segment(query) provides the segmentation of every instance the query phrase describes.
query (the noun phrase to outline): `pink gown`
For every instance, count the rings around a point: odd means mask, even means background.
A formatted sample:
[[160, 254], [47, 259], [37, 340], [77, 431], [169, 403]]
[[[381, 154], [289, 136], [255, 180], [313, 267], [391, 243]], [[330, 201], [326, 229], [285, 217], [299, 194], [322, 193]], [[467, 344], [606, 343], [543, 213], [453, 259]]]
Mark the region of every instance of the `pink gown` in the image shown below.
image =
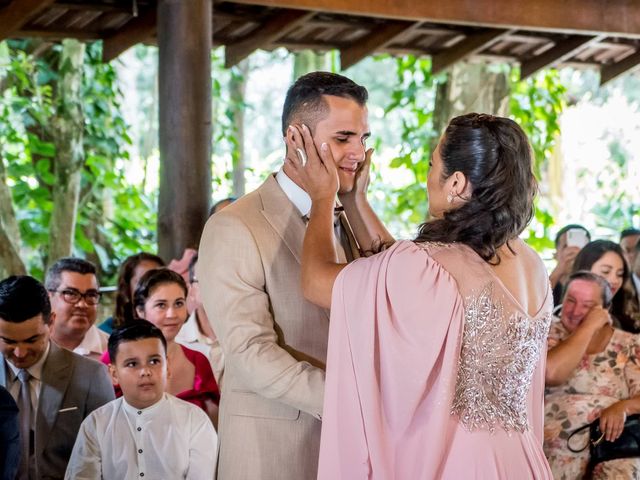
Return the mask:
[[353, 262], [340, 273], [333, 288], [328, 358], [318, 478], [324, 480], [393, 479], [551, 479], [551, 473], [543, 452], [543, 403], [546, 338], [551, 317], [552, 301], [548, 283], [546, 301], [533, 318], [524, 311], [487, 264], [469, 248], [463, 245], [417, 244], [403, 240], [381, 254]]

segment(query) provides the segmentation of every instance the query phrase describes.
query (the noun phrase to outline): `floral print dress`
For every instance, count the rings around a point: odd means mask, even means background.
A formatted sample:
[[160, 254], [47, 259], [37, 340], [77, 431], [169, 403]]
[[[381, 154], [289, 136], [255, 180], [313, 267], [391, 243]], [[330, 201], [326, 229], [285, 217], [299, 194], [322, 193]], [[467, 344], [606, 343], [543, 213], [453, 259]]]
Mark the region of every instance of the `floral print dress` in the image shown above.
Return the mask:
[[[581, 479], [586, 475], [589, 458], [589, 449], [576, 453], [569, 451], [567, 444], [568, 436], [578, 428], [598, 418], [600, 411], [619, 401], [640, 394], [640, 336], [615, 329], [605, 349], [601, 352], [584, 356], [576, 369], [563, 385], [547, 387], [545, 394], [544, 452], [548, 458], [555, 480], [568, 480]], [[640, 479], [640, 457], [614, 460], [598, 464], [593, 471], [593, 479]], [[552, 323], [548, 338], [548, 348], [552, 349], [571, 334], [559, 320]], [[589, 440], [589, 431], [587, 429], [571, 437], [571, 446], [575, 449], [582, 448]]]

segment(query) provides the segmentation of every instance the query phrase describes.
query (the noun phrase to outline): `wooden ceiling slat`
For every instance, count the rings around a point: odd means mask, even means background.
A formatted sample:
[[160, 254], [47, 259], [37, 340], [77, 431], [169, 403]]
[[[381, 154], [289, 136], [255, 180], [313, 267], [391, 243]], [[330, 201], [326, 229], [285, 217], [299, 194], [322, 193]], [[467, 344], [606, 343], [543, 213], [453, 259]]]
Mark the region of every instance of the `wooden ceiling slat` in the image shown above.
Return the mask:
[[155, 34], [157, 26], [157, 17], [156, 10], [151, 8], [144, 11], [140, 15], [129, 22], [114, 34], [104, 39], [103, 46], [103, 61], [108, 62], [115, 58], [128, 49], [138, 43], [144, 42]]
[[457, 62], [467, 57], [484, 50], [503, 37], [513, 32], [509, 30], [491, 30], [470, 35], [465, 39], [454, 46], [432, 56], [432, 72], [435, 74], [440, 72]]
[[521, 79], [525, 79], [542, 69], [564, 61], [572, 57], [589, 45], [602, 38], [593, 36], [573, 36], [564, 40], [544, 53], [522, 63], [520, 75]]
[[296, 10], [283, 10], [262, 24], [254, 34], [240, 42], [228, 45], [225, 50], [225, 67], [228, 68], [235, 65], [252, 53], [255, 50], [265, 45], [269, 45], [278, 39], [284, 37], [291, 31], [315, 15], [315, 13]]
[[624, 73], [635, 70], [640, 64], [640, 50], [637, 51], [620, 62], [607, 66], [601, 68], [600, 81], [600, 85], [603, 85], [617, 78]]
[[235, 3], [328, 12], [351, 15], [358, 15], [392, 19], [476, 26], [480, 27], [543, 31], [573, 34], [581, 32], [585, 34], [604, 34], [640, 38], [640, 9], [637, 1], [623, 0], [546, 0], [524, 1], [502, 0], [473, 0], [471, 9], [469, 0], [425, 1], [407, 0], [372, 0], [347, 2], [343, 0], [234, 0]]
[[346, 69], [391, 43], [401, 34], [412, 27], [416, 23], [408, 22], [391, 22], [383, 26], [375, 29], [366, 37], [354, 43], [349, 47], [342, 49], [340, 53], [341, 63], [341, 68]]
[[0, 10], [0, 40], [6, 39], [12, 35], [27, 23], [32, 18], [54, 2], [54, 0], [15, 0]]

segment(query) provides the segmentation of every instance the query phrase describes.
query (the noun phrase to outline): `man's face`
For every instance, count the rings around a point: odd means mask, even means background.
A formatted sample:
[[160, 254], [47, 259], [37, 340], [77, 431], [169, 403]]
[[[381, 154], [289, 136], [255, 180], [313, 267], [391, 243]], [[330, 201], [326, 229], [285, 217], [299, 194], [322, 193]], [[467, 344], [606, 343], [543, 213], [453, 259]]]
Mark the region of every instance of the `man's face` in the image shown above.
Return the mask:
[[353, 189], [357, 170], [364, 160], [366, 148], [365, 143], [370, 134], [368, 119], [368, 109], [351, 99], [327, 95], [323, 97], [330, 109], [327, 116], [318, 122], [313, 130], [313, 136], [316, 147], [319, 153], [322, 143], [327, 143], [331, 150], [338, 172], [340, 185], [339, 192], [346, 193]]
[[635, 264], [635, 260], [637, 255], [637, 251], [635, 247], [640, 239], [640, 235], [629, 235], [620, 240], [620, 245], [622, 248], [625, 259], [629, 267], [633, 268]]
[[578, 279], [571, 282], [565, 295], [562, 305], [561, 321], [570, 332], [573, 332], [582, 322], [590, 310], [595, 307], [602, 306], [602, 293], [600, 287], [597, 283], [582, 279]]
[[4, 357], [8, 361], [18, 368], [28, 368], [32, 366], [41, 358], [45, 351], [49, 340], [49, 326], [45, 324], [41, 313], [31, 319], [18, 323], [8, 322], [0, 317], [0, 352]]
[[71, 290], [75, 290], [82, 294], [91, 291], [98, 292], [98, 286], [96, 277], [92, 274], [82, 274], [75, 272], [63, 271], [61, 274], [61, 282], [56, 292], [50, 292], [50, 296], [52, 308], [54, 337], [59, 336], [84, 336], [88, 330], [95, 322], [97, 314], [97, 305], [88, 305], [85, 298], [81, 298], [76, 304], [71, 304], [65, 301], [62, 291]]
[[160, 338], [146, 338], [141, 340], [128, 341], [120, 343], [117, 350], [116, 358], [111, 360], [109, 368], [113, 383], [119, 385], [127, 402], [136, 408], [146, 408], [156, 403], [161, 399], [164, 392], [168, 376], [166, 353]]

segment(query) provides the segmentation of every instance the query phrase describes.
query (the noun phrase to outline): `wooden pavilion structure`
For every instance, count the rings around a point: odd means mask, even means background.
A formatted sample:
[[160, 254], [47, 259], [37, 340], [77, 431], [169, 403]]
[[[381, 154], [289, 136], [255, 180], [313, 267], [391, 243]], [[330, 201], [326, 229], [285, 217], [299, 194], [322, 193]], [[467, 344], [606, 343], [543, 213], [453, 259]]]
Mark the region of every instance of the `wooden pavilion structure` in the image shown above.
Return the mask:
[[220, 45], [226, 46], [226, 66], [233, 66], [256, 50], [284, 47], [290, 50], [339, 50], [343, 70], [374, 53], [430, 55], [435, 73], [465, 59], [479, 57], [520, 63], [522, 77], [528, 77], [544, 67], [563, 65], [590, 66], [599, 69], [603, 84], [640, 65], [640, 2], [628, 0], [236, 0], [0, 0], [0, 38], [40, 37], [48, 39], [75, 38], [88, 41], [101, 39], [104, 43], [104, 60], [109, 61], [138, 42], [154, 43], [159, 46], [159, 64], [161, 180], [158, 230], [160, 253], [168, 258], [176, 257], [186, 246], [195, 244], [205, 220], [210, 199], [211, 83], [210, 48]]

